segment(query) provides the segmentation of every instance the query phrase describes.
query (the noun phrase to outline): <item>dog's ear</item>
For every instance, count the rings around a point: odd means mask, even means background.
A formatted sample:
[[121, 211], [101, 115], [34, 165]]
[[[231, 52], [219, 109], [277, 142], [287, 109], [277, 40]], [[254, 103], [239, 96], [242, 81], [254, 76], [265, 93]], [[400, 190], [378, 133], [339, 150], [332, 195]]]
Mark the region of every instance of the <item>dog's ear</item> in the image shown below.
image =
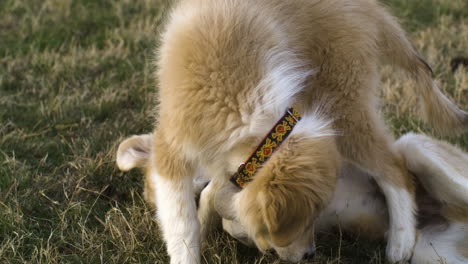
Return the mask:
[[250, 185], [245, 188], [257, 194], [255, 201], [263, 223], [270, 240], [275, 246], [282, 247], [288, 246], [312, 225], [315, 219], [331, 198], [336, 182], [336, 178], [339, 167], [339, 157], [333, 137], [307, 138], [291, 136], [261, 169]]
[[117, 157], [116, 161], [118, 166], [120, 170], [125, 171], [131, 170], [136, 167], [145, 167], [150, 155], [153, 143], [152, 138], [152, 134], [145, 134], [143, 135], [139, 135], [133, 136], [121, 142], [117, 151]]
[[261, 214], [269, 235], [269, 240], [276, 246], [281, 247], [285, 247], [292, 243], [306, 228], [311, 222], [313, 216], [312, 207], [315, 206], [301, 197], [300, 190], [296, 190], [294, 185], [289, 186], [283, 185], [279, 185], [277, 186], [270, 186], [264, 192], [259, 193], [258, 200]]

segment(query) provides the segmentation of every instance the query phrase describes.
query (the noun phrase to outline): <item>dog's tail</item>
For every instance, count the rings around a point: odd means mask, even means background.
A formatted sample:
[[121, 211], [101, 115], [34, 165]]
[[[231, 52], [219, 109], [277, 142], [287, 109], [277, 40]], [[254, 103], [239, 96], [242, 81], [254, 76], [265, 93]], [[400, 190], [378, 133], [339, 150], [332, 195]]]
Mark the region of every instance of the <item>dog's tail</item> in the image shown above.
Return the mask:
[[402, 29], [396, 19], [382, 9], [378, 16], [380, 34], [379, 39], [379, 45], [385, 56], [390, 59], [393, 64], [399, 66], [414, 77], [417, 82], [415, 89], [417, 96], [421, 98], [422, 115], [424, 120], [436, 130], [440, 135], [457, 135], [468, 131], [468, 113], [460, 109], [448, 98], [442, 93], [433, 79], [433, 73], [431, 68], [426, 61], [424, 61], [410, 42]]
[[419, 181], [431, 196], [447, 205], [462, 208], [468, 208], [468, 154], [448, 143], [436, 140], [424, 135], [420, 135], [409, 133], [400, 138], [395, 145], [397, 149], [404, 157], [407, 163], [408, 169], [413, 172]]

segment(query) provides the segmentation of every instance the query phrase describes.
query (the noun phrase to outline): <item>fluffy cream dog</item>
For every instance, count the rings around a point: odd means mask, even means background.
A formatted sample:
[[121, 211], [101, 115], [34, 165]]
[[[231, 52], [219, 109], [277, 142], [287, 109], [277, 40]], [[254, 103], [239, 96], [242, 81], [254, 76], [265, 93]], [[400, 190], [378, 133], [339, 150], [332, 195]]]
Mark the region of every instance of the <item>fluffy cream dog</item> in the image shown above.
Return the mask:
[[[329, 201], [334, 189], [339, 168], [339, 157], [333, 138], [333, 132], [330, 128], [330, 123], [323, 120], [313, 119], [314, 115], [310, 114], [295, 126], [292, 133], [281, 147], [281, 151], [277, 151], [256, 175], [254, 180], [242, 191], [243, 196], [236, 200], [236, 204], [247, 205], [237, 208], [242, 215], [241, 220], [248, 229], [258, 248], [264, 252], [273, 248], [280, 252], [296, 251], [299, 244], [308, 252], [301, 254], [301, 258], [313, 254], [314, 228], [314, 220], [324, 208]], [[158, 195], [163, 187], [164, 181], [155, 181], [151, 174], [152, 158], [158, 150], [153, 141], [158, 137], [152, 134], [133, 136], [120, 143], [117, 154], [117, 163], [120, 169], [128, 170], [140, 166], [145, 172], [145, 189], [144, 196], [151, 206], [158, 208], [157, 213], [161, 213], [162, 204]], [[232, 196], [232, 190], [240, 190], [226, 179], [211, 178], [205, 171], [199, 170], [192, 179], [193, 183], [188, 198], [185, 202], [194, 204], [195, 196], [201, 193], [200, 204], [198, 211], [200, 218], [205, 220], [211, 228], [217, 225], [217, 219], [221, 220], [215, 208], [228, 200], [215, 198], [222, 196], [229, 188], [230, 192], [225, 195]], [[301, 260], [290, 256], [289, 260]], [[209, 180], [209, 185], [201, 191]], [[205, 209], [212, 206], [212, 210]]]
[[[415, 177], [417, 183], [418, 227], [418, 237], [411, 261], [414, 264], [430, 264], [434, 263], [459, 264], [468, 263], [468, 155], [455, 147], [443, 142], [435, 140], [423, 135], [407, 134], [396, 142], [395, 146], [403, 155]], [[349, 232], [357, 232], [364, 236], [375, 238], [383, 237], [388, 228], [388, 212], [385, 199], [370, 175], [349, 163], [342, 168], [334, 195], [330, 203], [315, 221], [316, 230], [320, 232], [331, 228], [338, 227]], [[248, 245], [254, 246], [246, 227], [239, 221], [236, 202], [236, 196], [243, 196], [242, 192], [228, 194], [224, 192], [222, 196], [217, 198], [225, 200], [217, 208], [223, 216], [223, 228], [234, 237]], [[277, 251], [280, 257], [287, 260], [296, 260], [305, 253], [300, 241], [295, 242], [297, 248], [291, 248], [289, 252]]]
[[[403, 160], [392, 147], [393, 139], [387, 132], [376, 110], [376, 100], [373, 94], [378, 85], [379, 77], [377, 68], [380, 60], [386, 58], [411, 74], [420, 84], [414, 89], [421, 98], [426, 120], [442, 132], [465, 132], [468, 123], [466, 115], [444, 96], [433, 82], [430, 69], [420, 58], [395, 20], [377, 2], [370, 0], [252, 0], [180, 0], [173, 9], [164, 32], [158, 60], [159, 98], [159, 114], [153, 141], [153, 149], [147, 170], [148, 186], [158, 207], [158, 217], [172, 263], [200, 263], [200, 234], [204, 233], [214, 209], [214, 203], [201, 203], [198, 215], [193, 197], [193, 178], [200, 171], [212, 179], [212, 186], [204, 195], [208, 197], [202, 201], [212, 201], [218, 187], [223, 185], [255, 148], [291, 104], [305, 117], [285, 143], [287, 147], [281, 147], [256, 177], [271, 177], [279, 180], [274, 184], [265, 186], [250, 183], [252, 207], [245, 209], [242, 218], [248, 225], [258, 246], [289, 247], [294, 236], [313, 236], [312, 225], [302, 230], [310, 215], [319, 214], [332, 195], [338, 169], [334, 166], [340, 156], [372, 174], [383, 191], [389, 206], [390, 229], [388, 237], [387, 254], [390, 261], [409, 260], [415, 242], [414, 189]], [[133, 166], [131, 157], [124, 153], [118, 160], [119, 167], [124, 170]], [[281, 217], [285, 210], [301, 211], [302, 215], [292, 219]], [[304, 186], [299, 197], [293, 194], [291, 184], [295, 180], [294, 184]], [[283, 202], [270, 207], [269, 198], [280, 195]], [[303, 204], [291, 208], [288, 202], [292, 196]], [[260, 210], [264, 213], [260, 218], [254, 209]], [[341, 136], [335, 137], [331, 131], [335, 131]], [[291, 226], [291, 221], [301, 223]]]

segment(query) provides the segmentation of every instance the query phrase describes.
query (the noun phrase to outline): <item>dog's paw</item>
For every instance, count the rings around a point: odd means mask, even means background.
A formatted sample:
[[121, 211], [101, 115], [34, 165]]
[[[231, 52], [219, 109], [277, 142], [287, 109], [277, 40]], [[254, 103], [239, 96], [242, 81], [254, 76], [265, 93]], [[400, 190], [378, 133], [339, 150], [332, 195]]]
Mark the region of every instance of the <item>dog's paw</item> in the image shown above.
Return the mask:
[[407, 262], [411, 259], [415, 243], [416, 238], [416, 234], [414, 230], [403, 229], [396, 232], [390, 232], [388, 240], [386, 249], [386, 253], [388, 260], [392, 263], [403, 263]]
[[198, 264], [201, 262], [198, 260], [193, 256], [188, 255], [190, 256], [185, 256], [171, 257], [170, 262], [170, 264]]

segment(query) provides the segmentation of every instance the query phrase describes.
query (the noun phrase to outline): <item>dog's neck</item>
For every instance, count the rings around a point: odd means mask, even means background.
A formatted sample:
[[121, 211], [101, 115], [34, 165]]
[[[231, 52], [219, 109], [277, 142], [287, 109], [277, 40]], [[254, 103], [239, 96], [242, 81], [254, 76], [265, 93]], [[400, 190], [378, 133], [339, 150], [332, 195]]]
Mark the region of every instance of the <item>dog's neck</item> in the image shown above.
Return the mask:
[[232, 183], [240, 188], [244, 188], [245, 185], [252, 180], [257, 171], [273, 154], [278, 147], [285, 141], [301, 118], [300, 113], [292, 107], [291, 106], [273, 127], [246, 161], [240, 165], [236, 173], [232, 176], [230, 180]]

